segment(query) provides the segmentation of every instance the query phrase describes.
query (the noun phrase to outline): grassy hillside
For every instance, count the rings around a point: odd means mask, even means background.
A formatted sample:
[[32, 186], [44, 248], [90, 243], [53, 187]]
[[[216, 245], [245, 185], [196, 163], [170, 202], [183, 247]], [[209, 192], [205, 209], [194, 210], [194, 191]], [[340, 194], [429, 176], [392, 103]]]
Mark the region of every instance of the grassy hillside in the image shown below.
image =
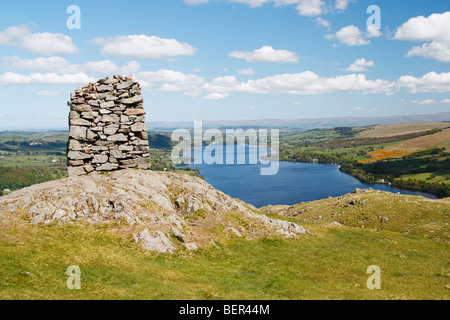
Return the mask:
[[[251, 241], [227, 233], [214, 239], [215, 246], [193, 252], [179, 251], [173, 255], [152, 253], [141, 249], [130, 236], [125, 225], [115, 224], [89, 225], [84, 223], [62, 226], [56, 224], [31, 226], [28, 222], [4, 216], [0, 228], [0, 299], [450, 299], [450, 254], [448, 238], [449, 200], [426, 200], [422, 198], [369, 192], [297, 205], [292, 209], [308, 209], [303, 213], [286, 215], [286, 219], [303, 223], [312, 233], [293, 239], [263, 239]], [[64, 273], [69, 265], [78, 265], [81, 270], [81, 290], [70, 290], [65, 286], [68, 276]], [[381, 268], [381, 290], [370, 290], [366, 288], [367, 269], [372, 264]], [[379, 229], [380, 214], [389, 218]], [[342, 222], [343, 226], [329, 224], [334, 220]], [[414, 228], [407, 234], [403, 233], [409, 226]], [[349, 205], [349, 200], [355, 200], [357, 204]], [[359, 219], [365, 216], [370, 220]]]
[[392, 136], [403, 135], [417, 132], [421, 132], [437, 128], [441, 129], [446, 128], [450, 126], [450, 122], [420, 122], [418, 123], [408, 123], [394, 124], [378, 125], [366, 127], [356, 127], [355, 130], [363, 130], [356, 136], [365, 138], [382, 137], [387, 137]]
[[411, 153], [426, 149], [438, 147], [441, 148], [445, 148], [447, 152], [450, 152], [450, 127], [437, 133], [407, 140], [394, 145], [389, 146], [384, 149], [388, 150], [392, 150], [396, 149], [405, 150]]

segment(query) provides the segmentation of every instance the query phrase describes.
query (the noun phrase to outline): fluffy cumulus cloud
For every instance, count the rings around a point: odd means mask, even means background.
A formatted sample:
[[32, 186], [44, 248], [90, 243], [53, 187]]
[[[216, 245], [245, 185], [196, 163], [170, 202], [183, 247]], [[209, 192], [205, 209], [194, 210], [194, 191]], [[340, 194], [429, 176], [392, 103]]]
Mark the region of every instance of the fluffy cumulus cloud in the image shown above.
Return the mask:
[[450, 12], [446, 12], [441, 14], [433, 14], [428, 17], [420, 16], [412, 18], [398, 28], [395, 34], [395, 39], [408, 41], [425, 42], [420, 46], [415, 46], [407, 53], [406, 57], [417, 56], [434, 59], [444, 62], [450, 62]]
[[54, 73], [34, 73], [27, 75], [20, 74], [11, 72], [7, 72], [0, 75], [0, 85], [13, 85], [36, 84], [63, 85], [83, 84], [95, 81], [95, 78], [89, 76], [83, 73], [71, 74], [65, 74], [61, 75]]
[[10, 27], [3, 31], [0, 31], [0, 45], [3, 46], [13, 46], [18, 45], [18, 39], [20, 39], [30, 33], [29, 27], [25, 25], [22, 25], [18, 26], [14, 26]]
[[246, 52], [240, 51], [235, 51], [230, 53], [229, 56], [238, 59], [244, 59], [249, 62], [253, 63], [258, 62], [266, 62], [289, 63], [298, 62], [299, 59], [295, 52], [293, 52], [286, 50], [276, 50], [269, 46], [263, 46], [262, 48], [251, 51]]
[[357, 26], [350, 25], [342, 28], [334, 34], [328, 35], [325, 37], [328, 39], [335, 39], [339, 41], [339, 42], [348, 46], [361, 46], [369, 44], [370, 42], [369, 38], [379, 37], [382, 35], [381, 31], [373, 27], [369, 27], [366, 32], [360, 30]]
[[166, 39], [155, 36], [139, 35], [128, 35], [124, 36], [118, 36], [103, 38], [97, 38], [93, 40], [94, 43], [102, 46], [101, 53], [108, 56], [137, 59], [157, 59], [169, 57], [184, 56], [184, 55], [191, 56], [195, 54], [196, 50], [194, 47], [187, 43], [180, 42], [174, 39]]
[[58, 33], [51, 33], [46, 32], [42, 33], [32, 33], [25, 36], [21, 39], [21, 47], [25, 50], [31, 52], [35, 54], [43, 55], [66, 54], [74, 54], [78, 52], [77, 47], [72, 43], [72, 38], [64, 34]]
[[61, 57], [40, 57], [33, 59], [23, 59], [16, 55], [14, 56], [1, 58], [5, 67], [10, 70], [21, 70], [34, 71], [53, 72], [65, 74], [85, 73], [92, 74], [129, 74], [138, 72], [141, 66], [137, 61], [130, 61], [126, 64], [122, 66], [118, 66], [110, 60], [96, 61], [88, 62], [84, 64], [72, 64], [67, 60]]
[[368, 71], [368, 67], [372, 67], [374, 66], [374, 62], [372, 60], [368, 61], [365, 60], [367, 59], [361, 58], [363, 59], [358, 59], [349, 66], [346, 70], [352, 72], [363, 72]]
[[201, 86], [206, 82], [204, 78], [194, 74], [186, 74], [180, 71], [168, 70], [162, 69], [164, 70], [152, 71], [148, 71], [140, 72], [135, 75], [135, 80], [139, 82], [144, 89], [148, 91], [182, 92], [189, 97], [198, 97], [201, 93]]
[[0, 46], [17, 46], [26, 51], [36, 54], [47, 56], [61, 54], [74, 54], [78, 52], [78, 48], [74, 44], [71, 37], [61, 33], [51, 33], [47, 32], [39, 33], [33, 33], [26, 24], [25, 25], [17, 26], [10, 27], [3, 31], [0, 31]]
[[406, 75], [401, 77], [397, 80], [395, 85], [399, 88], [404, 88], [412, 93], [435, 92], [450, 92], [450, 73], [441, 73], [431, 72], [426, 74], [421, 77], [417, 77]]
[[203, 85], [202, 90], [209, 93], [203, 98], [212, 97], [213, 92], [215, 98], [225, 97], [232, 92], [240, 92], [262, 94], [277, 94], [281, 93], [288, 94], [305, 95], [324, 94], [343, 91], [350, 92], [375, 93], [389, 93], [391, 90], [391, 82], [383, 80], [369, 80], [362, 74], [357, 75], [355, 74], [328, 78], [320, 76], [310, 71], [300, 73], [276, 75], [254, 80], [249, 80], [246, 82], [240, 82], [233, 76], [218, 77]]
[[[314, 95], [342, 92], [369, 94], [383, 94], [390, 95], [396, 90], [405, 90], [411, 93], [434, 92], [450, 92], [450, 73], [439, 73], [431, 72], [420, 77], [402, 76], [396, 81], [391, 81], [380, 79], [373, 80], [367, 79], [364, 74], [351, 74], [332, 77], [323, 77], [311, 71], [307, 71], [300, 73], [293, 73], [279, 74], [262, 78], [240, 81], [234, 76], [229, 75], [218, 77], [208, 81], [204, 78], [194, 74], [187, 74], [175, 70], [144, 71], [135, 75], [135, 79], [148, 91], [182, 92], [187, 96], [194, 98], [200, 97], [207, 100], [216, 100], [223, 99], [234, 93], [271, 94]], [[358, 67], [369, 67], [374, 65], [373, 61], [368, 61], [364, 59], [359, 59], [353, 64]], [[427, 104], [427, 100], [414, 102], [420, 104]], [[448, 98], [440, 103], [449, 103]]]

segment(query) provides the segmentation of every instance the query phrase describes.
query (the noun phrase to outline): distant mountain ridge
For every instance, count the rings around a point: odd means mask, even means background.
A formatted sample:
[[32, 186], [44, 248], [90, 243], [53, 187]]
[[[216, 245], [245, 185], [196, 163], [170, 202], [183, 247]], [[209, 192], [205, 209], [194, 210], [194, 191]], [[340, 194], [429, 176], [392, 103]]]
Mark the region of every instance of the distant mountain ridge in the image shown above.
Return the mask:
[[[242, 128], [247, 127], [296, 128], [308, 129], [319, 128], [331, 128], [341, 126], [353, 127], [354, 126], [366, 126], [378, 124], [403, 123], [416, 122], [431, 122], [450, 121], [450, 112], [443, 112], [432, 114], [408, 115], [386, 116], [374, 117], [336, 117], [308, 119], [271, 119], [249, 120], [207, 120], [203, 121], [203, 127], [212, 127], [216, 128], [227, 127], [238, 127]], [[193, 127], [193, 121], [150, 121], [148, 124], [150, 130], [181, 128], [189, 128]]]
[[[440, 112], [442, 113], [409, 115], [386, 116], [372, 117], [337, 117], [323, 118], [301, 119], [267, 119], [245, 120], [203, 120], [203, 127], [219, 128], [224, 127], [233, 127], [242, 128], [249, 127], [256, 128], [261, 127], [268, 128], [299, 128], [303, 129], [326, 128], [331, 128], [341, 126], [351, 127], [354, 126], [366, 126], [380, 124], [423, 122], [433, 122], [450, 121], [450, 112]], [[194, 121], [146, 121], [149, 130], [158, 130], [182, 128], [192, 128]], [[57, 126], [51, 127], [37, 126], [31, 127], [1, 127], [0, 131], [46, 131], [50, 130], [59, 131], [67, 131], [69, 126]]]

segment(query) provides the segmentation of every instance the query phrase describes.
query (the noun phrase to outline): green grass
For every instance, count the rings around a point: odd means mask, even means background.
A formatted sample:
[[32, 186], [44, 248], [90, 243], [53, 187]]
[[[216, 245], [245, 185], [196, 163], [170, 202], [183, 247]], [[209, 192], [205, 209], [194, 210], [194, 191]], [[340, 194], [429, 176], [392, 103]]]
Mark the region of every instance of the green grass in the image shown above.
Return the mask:
[[[112, 225], [33, 226], [19, 222], [2, 228], [0, 235], [0, 299], [448, 299], [450, 280], [449, 246], [445, 243], [388, 232], [379, 233], [355, 228], [330, 229], [309, 225], [315, 235], [303, 235], [296, 239], [262, 239], [254, 242], [238, 238], [226, 245], [217, 240], [218, 246], [193, 252], [180, 251], [173, 255], [145, 252], [134, 241], [127, 231]], [[366, 288], [367, 268], [371, 265], [378, 265], [381, 269], [382, 290], [370, 290]], [[81, 270], [81, 290], [70, 290], [65, 286], [68, 276], [64, 273], [69, 265], [78, 265]]]

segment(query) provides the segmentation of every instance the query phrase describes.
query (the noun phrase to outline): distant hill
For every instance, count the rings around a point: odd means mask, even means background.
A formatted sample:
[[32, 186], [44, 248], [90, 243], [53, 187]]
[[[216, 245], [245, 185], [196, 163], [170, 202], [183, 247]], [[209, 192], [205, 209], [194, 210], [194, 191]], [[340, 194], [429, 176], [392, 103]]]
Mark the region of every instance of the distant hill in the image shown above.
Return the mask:
[[[358, 126], [366, 126], [378, 124], [406, 123], [417, 122], [433, 122], [450, 121], [450, 112], [443, 112], [443, 113], [412, 115], [384, 116], [385, 117], [343, 117], [327, 118], [305, 119], [271, 119], [249, 120], [227, 120], [213, 121], [207, 120], [203, 121], [203, 127], [210, 127], [218, 128], [229, 127], [237, 127], [241, 128], [250, 127], [254, 128], [261, 127], [284, 128], [300, 128], [304, 129], [323, 128], [331, 128], [341, 126], [351, 127]], [[163, 129], [186, 128], [190, 128], [194, 125], [192, 121], [175, 121], [171, 122], [155, 121], [149, 121], [149, 129], [154, 130]]]
[[151, 147], [158, 148], [172, 148], [171, 137], [161, 134], [152, 133], [148, 135], [149, 146]]

